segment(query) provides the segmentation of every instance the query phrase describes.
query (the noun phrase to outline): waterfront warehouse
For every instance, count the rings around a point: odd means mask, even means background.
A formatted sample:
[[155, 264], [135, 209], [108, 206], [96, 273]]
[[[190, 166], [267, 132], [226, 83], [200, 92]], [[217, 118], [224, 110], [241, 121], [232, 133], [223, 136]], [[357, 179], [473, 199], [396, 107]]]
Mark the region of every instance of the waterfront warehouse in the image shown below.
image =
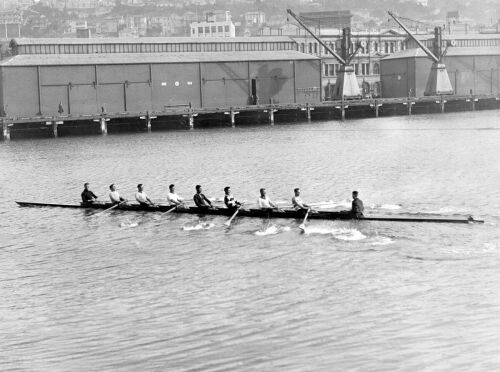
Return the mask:
[[[446, 67], [455, 95], [476, 95], [497, 93], [500, 89], [500, 50], [500, 46], [482, 47], [454, 47], [450, 46], [443, 60]], [[419, 97], [424, 95], [427, 80], [433, 61], [420, 49], [407, 49], [381, 59], [381, 72], [382, 92], [384, 97], [397, 97], [414, 96]]]
[[196, 108], [210, 108], [272, 103], [321, 103], [321, 75], [319, 58], [292, 50], [274, 51], [204, 52], [57, 54], [18, 54], [0, 62], [1, 82], [1, 104], [4, 116], [15, 117], [31, 117], [53, 115], [93, 115], [105, 112], [111, 114], [162, 111], [173, 106], [185, 105]]

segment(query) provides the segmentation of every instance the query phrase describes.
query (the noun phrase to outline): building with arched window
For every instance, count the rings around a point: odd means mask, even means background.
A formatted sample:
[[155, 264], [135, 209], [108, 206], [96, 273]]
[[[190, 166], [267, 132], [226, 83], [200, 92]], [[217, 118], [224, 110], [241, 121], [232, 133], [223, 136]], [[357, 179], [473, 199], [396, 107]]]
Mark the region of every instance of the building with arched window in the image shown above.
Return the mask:
[[[358, 80], [359, 86], [365, 97], [380, 97], [381, 91], [380, 60], [385, 57], [391, 54], [405, 49], [405, 41], [407, 37], [405, 33], [398, 30], [389, 29], [374, 32], [362, 31], [351, 31], [353, 47], [354, 50], [359, 45], [360, 47], [352, 62]], [[335, 85], [340, 65], [339, 61], [312, 37], [302, 29], [297, 28], [294, 32], [299, 33], [290, 37], [297, 42], [297, 50], [316, 55], [322, 59], [322, 81], [324, 96], [324, 100], [331, 100], [334, 85]], [[342, 30], [334, 29], [323, 29], [319, 30], [315, 29], [320, 35], [321, 40], [330, 48], [335, 51], [340, 53], [340, 41], [342, 37]], [[303, 45], [308, 46], [303, 49]]]

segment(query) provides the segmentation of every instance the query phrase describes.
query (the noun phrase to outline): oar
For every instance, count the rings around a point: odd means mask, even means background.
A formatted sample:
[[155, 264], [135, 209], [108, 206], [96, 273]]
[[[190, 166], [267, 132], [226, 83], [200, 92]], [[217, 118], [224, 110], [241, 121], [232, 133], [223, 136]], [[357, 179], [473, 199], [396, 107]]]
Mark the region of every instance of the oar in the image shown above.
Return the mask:
[[161, 214], [160, 217], [161, 217], [174, 211], [177, 209], [178, 205], [176, 205], [176, 206]]
[[230, 226], [232, 221], [236, 216], [238, 214], [241, 207], [238, 207], [237, 209], [228, 221], [227, 220], [224, 224], [229, 227]]
[[310, 211], [310, 209], [308, 209], [305, 216], [302, 224], [300, 225], [299, 226], [300, 229], [305, 230], [305, 225], [308, 215]]
[[122, 204], [126, 202], [124, 201], [123, 201], [119, 203], [114, 205], [113, 206], [102, 211], [98, 212], [92, 215], [94, 215], [95, 216], [109, 211], [116, 208]]

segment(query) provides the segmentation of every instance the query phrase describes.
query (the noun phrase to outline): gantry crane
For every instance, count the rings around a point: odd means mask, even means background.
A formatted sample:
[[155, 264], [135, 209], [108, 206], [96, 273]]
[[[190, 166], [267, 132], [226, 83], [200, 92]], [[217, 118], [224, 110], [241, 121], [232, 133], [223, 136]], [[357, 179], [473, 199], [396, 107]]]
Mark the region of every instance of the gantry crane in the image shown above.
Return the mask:
[[287, 9], [287, 13], [295, 19], [314, 39], [339, 61], [340, 65], [334, 89], [333, 99], [357, 99], [362, 97], [354, 69], [351, 62], [361, 47], [361, 43], [357, 43], [354, 49], [351, 39], [351, 31], [349, 27], [343, 29], [343, 34], [341, 42], [341, 56], [333, 50], [308, 28], [300, 18], [291, 9]]
[[390, 10], [388, 13], [432, 60], [433, 62], [424, 93], [425, 96], [442, 95], [450, 95], [454, 93], [443, 59], [447, 51], [447, 47], [443, 52], [442, 43], [442, 31], [441, 27], [435, 27], [434, 32], [433, 53], [409, 31], [409, 30]]

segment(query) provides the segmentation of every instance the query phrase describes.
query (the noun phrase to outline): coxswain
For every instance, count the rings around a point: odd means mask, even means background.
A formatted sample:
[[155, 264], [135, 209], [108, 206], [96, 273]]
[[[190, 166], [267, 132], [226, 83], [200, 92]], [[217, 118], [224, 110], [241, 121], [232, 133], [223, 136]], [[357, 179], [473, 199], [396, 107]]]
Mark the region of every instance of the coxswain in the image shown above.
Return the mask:
[[294, 210], [306, 212], [311, 210], [311, 207], [302, 201], [302, 199], [300, 196], [300, 189], [295, 187], [294, 191], [294, 195], [292, 198], [292, 203]]
[[120, 204], [127, 201], [127, 200], [120, 196], [114, 184], [112, 184], [109, 186], [110, 190], [109, 196], [112, 203], [113, 204]]
[[176, 185], [172, 184], [170, 185], [169, 186], [169, 192], [167, 196], [167, 201], [169, 202], [170, 206], [176, 206], [183, 205], [184, 203], [184, 199], [178, 195], [175, 191], [175, 186]]
[[232, 210], [236, 210], [242, 206], [242, 203], [239, 202], [235, 200], [234, 196], [231, 194], [231, 190], [229, 186], [226, 186], [224, 189], [225, 194], [224, 198], [224, 202], [227, 208]]
[[260, 196], [258, 200], [258, 206], [260, 209], [267, 210], [278, 209], [277, 205], [270, 200], [266, 193], [266, 189], [261, 187], [260, 192]]
[[352, 194], [353, 201], [352, 202], [352, 207], [350, 212], [354, 217], [359, 218], [363, 218], [364, 216], [363, 217], [364, 206], [362, 200], [358, 198], [358, 191], [353, 191]]
[[90, 190], [89, 185], [90, 187], [89, 183], [85, 183], [83, 192], [81, 193], [82, 203], [85, 204], [91, 204], [95, 202], [98, 197]]
[[154, 203], [152, 202], [144, 191], [144, 187], [143, 184], [138, 184], [137, 189], [138, 187], [138, 190], [135, 195], [136, 200], [139, 202], [140, 206], [145, 207], [154, 206]]
[[197, 207], [200, 208], [204, 209], [213, 208], [212, 204], [208, 198], [202, 193], [202, 189], [201, 185], [196, 185], [196, 193], [193, 197], [193, 199]]

